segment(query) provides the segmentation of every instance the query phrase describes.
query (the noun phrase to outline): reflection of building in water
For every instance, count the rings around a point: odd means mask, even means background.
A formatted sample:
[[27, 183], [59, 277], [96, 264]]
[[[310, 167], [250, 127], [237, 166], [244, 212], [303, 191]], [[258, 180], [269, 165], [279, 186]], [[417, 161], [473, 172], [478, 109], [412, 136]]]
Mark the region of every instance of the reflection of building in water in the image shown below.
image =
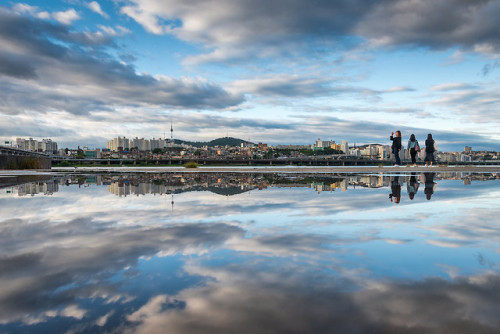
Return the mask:
[[[389, 187], [391, 183], [391, 177], [387, 174], [317, 174], [229, 174], [200, 174], [190, 173], [174, 175], [163, 174], [159, 175], [141, 175], [107, 176], [103, 183], [108, 184], [108, 190], [118, 196], [141, 195], [151, 194], [156, 195], [172, 194], [193, 191], [207, 191], [226, 196], [238, 194], [256, 189], [262, 190], [269, 187], [284, 188], [296, 188], [300, 187], [313, 189], [317, 192], [331, 192], [338, 188], [344, 191], [348, 190], [349, 186], [356, 187], [374, 188]], [[465, 180], [473, 180], [500, 179], [500, 174], [479, 174], [441, 173], [437, 172], [434, 180], [448, 179]], [[400, 173], [399, 182], [403, 185], [406, 179], [407, 173]]]
[[33, 196], [37, 194], [51, 195], [59, 190], [59, 186], [57, 182], [34, 182], [32, 183], [22, 184], [17, 187], [18, 191], [18, 196], [25, 196], [29, 195]]
[[336, 180], [333, 182], [329, 182], [325, 183], [321, 182], [318, 183], [314, 182], [311, 183], [311, 188], [314, 188], [318, 193], [318, 194], [324, 191], [330, 192], [333, 191], [338, 188], [339, 189], [344, 189], [343, 187], [345, 186], [345, 190], [347, 190], [347, 187], [343, 181], [346, 179], [339, 179], [341, 180]]
[[85, 183], [88, 184], [93, 184], [98, 185], [98, 186], [102, 184], [102, 176], [100, 175], [93, 175], [91, 176], [86, 176], [85, 179]]
[[347, 191], [348, 187], [348, 181], [346, 177], [345, 179], [343, 179], [341, 183], [341, 187], [342, 191]]
[[165, 187], [166, 186], [162, 184], [146, 183], [139, 183], [137, 184], [128, 184], [129, 186], [128, 190], [130, 190], [127, 194], [127, 195], [131, 193], [136, 195], [136, 196], [148, 194], [158, 195], [162, 195], [166, 193], [167, 192]]
[[269, 183], [266, 179], [257, 178], [246, 175], [226, 175], [222, 176], [213, 174], [167, 175], [132, 175], [115, 177], [111, 176], [106, 182], [108, 191], [118, 196], [141, 195], [151, 194], [155, 195], [159, 195], [179, 193], [189, 191], [210, 191], [222, 195], [232, 195], [248, 191], [257, 188], [262, 189], [267, 187]]
[[157, 195], [161, 195], [169, 193], [168, 188], [165, 184], [159, 184], [144, 182], [137, 183], [133, 183], [129, 181], [117, 181], [107, 185], [108, 191], [116, 195], [122, 197], [122, 196], [137, 195], [135, 196], [150, 194]]
[[121, 197], [127, 195], [123, 183], [121, 184], [117, 183], [119, 182], [115, 182], [108, 185], [107, 186], [108, 191], [111, 193]]
[[[262, 190], [269, 187], [284, 188], [296, 188], [300, 187], [313, 189], [319, 193], [327, 191], [331, 192], [338, 188], [347, 191], [350, 187], [363, 187], [374, 188], [387, 187], [391, 185], [390, 175], [384, 174], [335, 174], [331, 173], [319, 174], [246, 174], [242, 173], [236, 174], [186, 173], [188, 174], [126, 174], [114, 175], [110, 174], [85, 176], [85, 175], [54, 177], [46, 181], [29, 182], [15, 186], [11, 183], [4, 183], [5, 187], [9, 186], [12, 190], [8, 193], [14, 194], [16, 189], [19, 196], [42, 194], [49, 195], [59, 191], [59, 185], [86, 187], [93, 185], [106, 185], [109, 192], [120, 197], [133, 195], [137, 196], [150, 194], [157, 195], [173, 194], [191, 191], [208, 191], [221, 195], [227, 196], [239, 194], [256, 189]], [[466, 185], [476, 181], [500, 179], [500, 173], [446, 173], [438, 172], [434, 174], [434, 181], [445, 179], [450, 180], [462, 180]], [[404, 182], [409, 173], [400, 173], [400, 182]]]
[[[365, 187], [374, 188], [386, 187], [390, 185], [390, 177], [381, 175], [351, 175], [347, 177], [349, 185]], [[347, 185], [346, 188], [347, 191]]]

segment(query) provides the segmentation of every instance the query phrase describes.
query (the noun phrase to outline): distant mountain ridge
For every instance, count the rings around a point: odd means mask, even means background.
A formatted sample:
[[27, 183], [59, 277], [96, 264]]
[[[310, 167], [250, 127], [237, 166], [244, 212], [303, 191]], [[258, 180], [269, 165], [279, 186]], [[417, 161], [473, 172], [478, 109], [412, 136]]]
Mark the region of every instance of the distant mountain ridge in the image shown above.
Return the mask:
[[251, 142], [236, 138], [230, 137], [221, 137], [223, 138], [218, 138], [208, 142], [197, 142], [187, 141], [176, 139], [174, 139], [174, 143], [177, 144], [183, 144], [190, 145], [196, 147], [201, 147], [206, 146], [210, 147], [221, 146], [241, 146], [241, 144], [253, 144]]

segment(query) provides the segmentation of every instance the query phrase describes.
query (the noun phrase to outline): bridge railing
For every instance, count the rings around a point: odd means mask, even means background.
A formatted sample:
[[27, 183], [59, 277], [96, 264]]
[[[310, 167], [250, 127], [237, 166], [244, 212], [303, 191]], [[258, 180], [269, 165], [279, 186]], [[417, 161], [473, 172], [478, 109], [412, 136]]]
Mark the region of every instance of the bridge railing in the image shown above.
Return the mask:
[[14, 148], [0, 145], [0, 155], [15, 156], [23, 156], [44, 157], [48, 157], [48, 155], [43, 153], [30, 151], [27, 151]]

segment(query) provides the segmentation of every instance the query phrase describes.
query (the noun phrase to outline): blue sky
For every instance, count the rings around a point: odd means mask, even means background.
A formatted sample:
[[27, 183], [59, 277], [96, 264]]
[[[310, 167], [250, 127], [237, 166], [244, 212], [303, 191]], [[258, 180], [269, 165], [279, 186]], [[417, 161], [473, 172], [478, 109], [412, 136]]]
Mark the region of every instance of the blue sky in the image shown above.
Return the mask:
[[401, 129], [405, 139], [414, 132], [421, 141], [431, 132], [442, 150], [462, 150], [466, 144], [479, 149], [500, 150], [500, 96], [500, 0], [465, 1], [461, 0], [420, 1], [416, 0], [342, 0], [338, 1], [280, 0], [199, 0], [29, 1], [17, 2], [0, 0], [0, 133], [3, 141], [20, 137], [51, 138], [63, 146], [104, 147], [107, 141], [117, 136], [157, 138], [169, 133], [171, 121], [174, 125], [174, 137], [186, 140], [210, 140], [227, 135], [272, 144], [312, 144], [317, 138], [354, 143], [387, 143], [390, 132]]

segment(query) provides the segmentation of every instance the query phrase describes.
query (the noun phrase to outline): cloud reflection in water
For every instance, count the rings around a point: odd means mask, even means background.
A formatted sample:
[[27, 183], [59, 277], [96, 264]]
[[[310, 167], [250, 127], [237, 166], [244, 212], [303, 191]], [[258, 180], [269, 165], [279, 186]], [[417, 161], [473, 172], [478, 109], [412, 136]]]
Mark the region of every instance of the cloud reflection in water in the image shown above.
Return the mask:
[[[261, 178], [255, 180], [268, 183], [260, 189], [250, 186], [244, 191], [221, 189], [221, 182], [207, 186], [220, 188], [214, 193], [197, 187], [196, 191], [168, 193], [153, 195], [117, 197], [102, 186], [81, 187], [62, 186], [50, 196], [18, 197], [0, 194], [3, 217], [0, 221], [0, 330], [11, 332], [40, 332], [55, 328], [76, 333], [114, 332], [147, 333], [165, 333], [304, 332], [493, 332], [499, 329], [500, 285], [498, 244], [500, 237], [500, 210], [495, 204], [498, 198], [499, 182], [495, 180], [464, 186], [461, 180], [447, 180], [437, 177], [438, 187], [429, 202], [420, 191], [412, 201], [404, 197], [397, 206], [389, 201], [390, 183], [372, 178], [372, 188], [358, 182], [356, 189], [318, 191], [318, 186], [283, 187]], [[176, 187], [186, 187], [186, 183], [176, 180]], [[171, 195], [176, 206], [171, 207]], [[401, 178], [403, 187], [407, 178]]]

